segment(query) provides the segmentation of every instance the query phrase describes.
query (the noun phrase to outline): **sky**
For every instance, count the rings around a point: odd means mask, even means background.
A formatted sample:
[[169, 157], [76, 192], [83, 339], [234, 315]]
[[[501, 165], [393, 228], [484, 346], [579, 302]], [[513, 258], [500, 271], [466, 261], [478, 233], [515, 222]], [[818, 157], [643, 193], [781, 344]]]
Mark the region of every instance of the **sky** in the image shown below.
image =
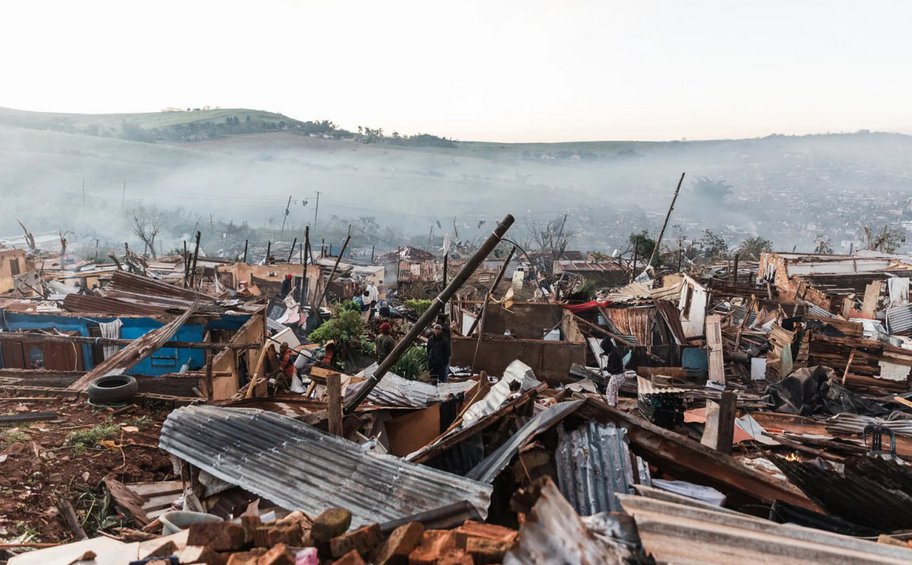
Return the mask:
[[912, 1], [838, 1], [570, 0], [270, 1], [31, 0], [0, 3], [0, 52], [4, 53], [0, 86], [0, 106], [29, 110], [90, 113], [157, 111], [167, 107], [243, 107], [280, 112], [300, 120], [328, 119], [351, 130], [360, 125], [408, 134], [426, 132], [462, 140], [518, 142], [709, 139], [870, 130], [912, 133], [912, 75], [908, 68], [912, 47]]

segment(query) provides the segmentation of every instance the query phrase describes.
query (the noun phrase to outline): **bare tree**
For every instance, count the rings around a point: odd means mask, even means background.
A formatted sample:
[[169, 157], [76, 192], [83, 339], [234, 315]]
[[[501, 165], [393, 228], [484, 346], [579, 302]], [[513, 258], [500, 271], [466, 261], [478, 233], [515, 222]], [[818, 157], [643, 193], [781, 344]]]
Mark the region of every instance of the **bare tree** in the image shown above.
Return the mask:
[[544, 273], [551, 274], [553, 270], [553, 263], [562, 258], [574, 233], [566, 227], [568, 214], [554, 219], [545, 224], [541, 224], [527, 217], [525, 221], [528, 236], [531, 241], [547, 258], [546, 264], [540, 266]]
[[134, 208], [129, 219], [129, 226], [132, 233], [143, 241], [145, 246], [145, 250], [151, 253], [152, 258], [156, 258], [155, 241], [160, 232], [161, 216], [160, 212], [156, 207], [146, 208], [140, 205], [136, 208]]
[[906, 239], [906, 230], [900, 227], [892, 228], [886, 224], [879, 234], [874, 233], [870, 226], [865, 225], [862, 230], [866, 249], [876, 251], [887, 253], [893, 253], [905, 243]]

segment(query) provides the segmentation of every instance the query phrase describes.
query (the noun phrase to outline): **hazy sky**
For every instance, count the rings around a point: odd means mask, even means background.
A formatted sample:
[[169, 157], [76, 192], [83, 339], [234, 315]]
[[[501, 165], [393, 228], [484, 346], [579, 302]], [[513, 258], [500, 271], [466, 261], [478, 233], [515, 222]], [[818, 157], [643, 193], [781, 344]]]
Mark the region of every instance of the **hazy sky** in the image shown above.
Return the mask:
[[74, 112], [130, 112], [203, 105], [267, 109], [301, 119], [330, 119], [347, 128], [363, 125], [404, 133], [427, 132], [468, 140], [533, 141], [711, 138], [871, 129], [912, 133], [911, 1], [637, 1], [501, 0], [399, 1], [154, 1], [28, 0], [0, 4], [0, 49], [3, 53], [0, 106], [34, 110]]

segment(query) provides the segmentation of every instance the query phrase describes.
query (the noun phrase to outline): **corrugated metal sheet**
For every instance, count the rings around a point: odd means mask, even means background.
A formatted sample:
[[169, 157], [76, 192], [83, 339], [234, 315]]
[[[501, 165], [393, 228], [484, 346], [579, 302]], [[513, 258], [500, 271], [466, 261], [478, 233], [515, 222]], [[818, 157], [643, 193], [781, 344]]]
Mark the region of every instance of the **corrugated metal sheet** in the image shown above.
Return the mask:
[[220, 479], [234, 484], [290, 510], [299, 509], [313, 516], [334, 505], [352, 511], [354, 526], [377, 522], [385, 522], [444, 507], [462, 501], [469, 501], [482, 519], [486, 516], [492, 489], [489, 485], [405, 461], [397, 457], [364, 452], [357, 444], [325, 434], [296, 420], [261, 410], [194, 406], [179, 409], [171, 413], [163, 424], [160, 439], [161, 448]]
[[503, 565], [583, 565], [632, 563], [632, 552], [621, 543], [617, 543], [603, 536], [594, 535], [576, 513], [551, 480], [547, 480], [541, 490], [540, 496], [529, 514], [520, 531], [517, 545], [505, 555]]
[[115, 316], [126, 315], [153, 316], [165, 315], [167, 309], [107, 298], [72, 293], [65, 297], [62, 304], [63, 309], [71, 312], [101, 314], [107, 314]]
[[507, 441], [482, 461], [465, 476], [469, 478], [489, 483], [506, 467], [517, 453], [537, 435], [549, 429], [558, 422], [562, 420], [581, 406], [585, 400], [576, 400], [555, 404], [544, 410], [532, 418]]
[[815, 529], [777, 523], [754, 517], [722, 510], [716, 511], [633, 495], [619, 495], [624, 512], [633, 516], [645, 551], [661, 563], [698, 564], [812, 563], [824, 565], [837, 564], [849, 565], [883, 563], [895, 564], [912, 562], [912, 550], [906, 548], [872, 542]]
[[646, 307], [608, 308], [602, 310], [608, 317], [613, 327], [617, 328], [618, 332], [624, 335], [630, 335], [635, 337], [639, 345], [651, 348], [653, 344], [653, 328], [656, 312], [655, 307], [651, 305]]
[[569, 432], [562, 426], [558, 428], [559, 440], [556, 457], [558, 483], [561, 491], [578, 513], [583, 516], [588, 516], [601, 512], [619, 512], [621, 507], [615, 493], [630, 494], [633, 481], [633, 471], [626, 438], [626, 430], [611, 423], [602, 424], [592, 421]]
[[[471, 381], [448, 383], [442, 383], [437, 386], [419, 381], [406, 379], [393, 373], [388, 372], [371, 391], [366, 399], [371, 403], [380, 406], [388, 406], [422, 408], [446, 399], [451, 394], [458, 394], [471, 388], [475, 383]], [[346, 397], [355, 395], [360, 388], [366, 385], [366, 381], [350, 386], [346, 391]], [[374, 363], [359, 373], [357, 376], [366, 378], [376, 371], [378, 365]]]
[[886, 320], [890, 333], [895, 335], [909, 332], [912, 328], [912, 305], [902, 305], [899, 306], [887, 308], [886, 313]]
[[[912, 437], [912, 420], [894, 420], [890, 421], [868, 416], [846, 413], [841, 413], [826, 420], [825, 425], [826, 429], [832, 433], [843, 434], [853, 434], [862, 435], [866, 426], [871, 425], [878, 425], [893, 430], [896, 435]], [[889, 438], [884, 437], [883, 442], [883, 448], [888, 450]]]

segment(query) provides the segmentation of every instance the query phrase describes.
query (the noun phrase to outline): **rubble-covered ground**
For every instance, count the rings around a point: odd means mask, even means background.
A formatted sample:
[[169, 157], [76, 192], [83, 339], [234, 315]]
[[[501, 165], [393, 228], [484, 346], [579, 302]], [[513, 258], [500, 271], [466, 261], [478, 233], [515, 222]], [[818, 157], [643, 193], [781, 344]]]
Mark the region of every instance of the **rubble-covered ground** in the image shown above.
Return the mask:
[[127, 519], [117, 513], [102, 484], [104, 477], [110, 475], [124, 482], [156, 481], [171, 477], [173, 472], [169, 457], [157, 447], [160, 425], [169, 410], [157, 411], [132, 405], [120, 410], [91, 407], [84, 399], [68, 401], [53, 397], [0, 398], [0, 416], [38, 412], [55, 412], [58, 418], [47, 421], [0, 424], [0, 538], [5, 542], [64, 542], [74, 538], [59, 510], [60, 501], [70, 500], [85, 531], [92, 537], [99, 528], [128, 524]]

